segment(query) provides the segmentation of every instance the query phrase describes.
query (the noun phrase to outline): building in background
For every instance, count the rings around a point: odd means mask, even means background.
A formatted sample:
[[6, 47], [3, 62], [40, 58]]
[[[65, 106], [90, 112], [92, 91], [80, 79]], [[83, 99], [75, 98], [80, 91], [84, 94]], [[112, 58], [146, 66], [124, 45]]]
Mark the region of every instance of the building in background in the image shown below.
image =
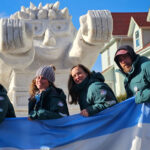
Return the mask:
[[111, 40], [103, 47], [101, 55], [102, 65], [102, 73], [104, 76], [106, 81], [110, 86], [113, 90], [117, 96], [124, 94], [125, 94], [125, 91], [123, 81], [124, 80], [122, 75], [116, 72], [117, 66], [114, 61], [114, 56], [116, 51], [119, 46], [126, 44], [131, 45], [134, 49], [136, 53], [150, 58], [150, 9], [149, 12], [145, 12], [125, 13], [112, 13], [113, 21], [113, 36]]

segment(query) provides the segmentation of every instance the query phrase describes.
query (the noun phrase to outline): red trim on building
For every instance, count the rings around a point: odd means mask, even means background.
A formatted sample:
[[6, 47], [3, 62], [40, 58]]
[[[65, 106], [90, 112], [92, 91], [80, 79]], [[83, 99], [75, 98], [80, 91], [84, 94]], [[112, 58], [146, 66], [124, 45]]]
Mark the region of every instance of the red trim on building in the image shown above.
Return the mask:
[[133, 17], [137, 24], [141, 27], [150, 27], [150, 22], [148, 22], [146, 21], [148, 13], [149, 12], [137, 12], [133, 13], [110, 13], [112, 14], [113, 22], [113, 35], [127, 35], [128, 29], [129, 29], [129, 25], [131, 18], [132, 17]]
[[150, 47], [150, 43], [146, 44], [143, 48], [138, 50], [138, 51], [135, 52], [138, 53], [142, 51], [148, 47]]

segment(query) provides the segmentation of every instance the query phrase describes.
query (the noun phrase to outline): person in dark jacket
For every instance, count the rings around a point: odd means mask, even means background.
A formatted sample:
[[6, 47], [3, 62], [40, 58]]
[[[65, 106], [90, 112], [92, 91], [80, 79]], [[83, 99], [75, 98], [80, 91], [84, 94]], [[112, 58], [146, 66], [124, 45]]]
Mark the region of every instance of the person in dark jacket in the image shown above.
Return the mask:
[[29, 119], [29, 120], [33, 120], [37, 119], [38, 120], [55, 119], [67, 116], [69, 115], [69, 113], [66, 101], [66, 97], [62, 89], [55, 87], [54, 83], [55, 79], [55, 71], [54, 73], [55, 67], [53, 66], [43, 66], [37, 70], [35, 79], [33, 79], [31, 86], [30, 92], [31, 96], [29, 99], [28, 109]]
[[99, 72], [98, 73], [94, 72], [90, 72], [88, 68], [87, 68], [81, 64], [78, 64], [71, 69], [71, 71], [68, 82], [68, 88], [69, 94], [71, 97], [71, 102], [69, 99], [69, 103], [72, 104], [79, 104], [81, 112], [80, 114], [87, 117], [90, 116], [94, 115], [99, 112], [117, 103], [116, 97], [110, 87], [105, 83], [104, 84], [104, 79], [103, 75]]
[[129, 98], [133, 96], [135, 96], [135, 102], [137, 103], [150, 102], [150, 68], [149, 70], [150, 65], [150, 61], [147, 57], [136, 54], [131, 46], [127, 45], [122, 45], [124, 46], [120, 46], [116, 52], [115, 55], [114, 59], [119, 68], [119, 70], [118, 71], [125, 77], [124, 82], [124, 86], [127, 94], [127, 98]]
[[12, 104], [9, 99], [7, 95], [7, 91], [6, 90], [3, 86], [4, 85], [0, 84], [0, 124], [5, 118], [16, 117], [14, 109]]

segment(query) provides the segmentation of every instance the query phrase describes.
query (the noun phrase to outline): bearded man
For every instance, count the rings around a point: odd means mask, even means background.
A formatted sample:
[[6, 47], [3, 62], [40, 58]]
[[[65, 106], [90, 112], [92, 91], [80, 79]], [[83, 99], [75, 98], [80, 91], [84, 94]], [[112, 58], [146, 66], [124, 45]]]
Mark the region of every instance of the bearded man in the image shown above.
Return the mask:
[[133, 48], [131, 46], [127, 45], [122, 45], [124, 46], [120, 46], [116, 52], [115, 55], [114, 59], [119, 68], [119, 72], [125, 77], [124, 82], [124, 86], [127, 94], [127, 98], [129, 98], [133, 96], [135, 96], [135, 102], [138, 103], [150, 102], [150, 65], [150, 61], [147, 57], [143, 56], [141, 56], [135, 53]]

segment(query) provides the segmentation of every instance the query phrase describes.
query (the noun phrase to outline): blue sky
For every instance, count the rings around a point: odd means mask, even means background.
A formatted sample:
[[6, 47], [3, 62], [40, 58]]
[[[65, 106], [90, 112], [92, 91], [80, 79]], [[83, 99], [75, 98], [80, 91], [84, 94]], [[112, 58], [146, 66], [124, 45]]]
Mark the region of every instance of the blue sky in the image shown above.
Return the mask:
[[[86, 14], [88, 10], [96, 10], [100, 9], [101, 10], [106, 9], [111, 11], [112, 12], [148, 12], [148, 11], [150, 7], [150, 0], [59, 0], [60, 4], [60, 9], [65, 8], [63, 7], [68, 7], [70, 15], [72, 16], [72, 20], [75, 27], [78, 29], [80, 25], [79, 24], [79, 17], [84, 14]], [[1, 1], [0, 10], [0, 17], [8, 17], [12, 14], [19, 10], [20, 10], [21, 6], [29, 7], [30, 1], [28, 0], [3, 0]], [[43, 5], [44, 5], [48, 3], [53, 3], [57, 1], [58, 0], [32, 0], [31, 2], [37, 6], [41, 1]], [[101, 61], [100, 56], [99, 56], [93, 68], [92, 69], [97, 71], [101, 71]]]

